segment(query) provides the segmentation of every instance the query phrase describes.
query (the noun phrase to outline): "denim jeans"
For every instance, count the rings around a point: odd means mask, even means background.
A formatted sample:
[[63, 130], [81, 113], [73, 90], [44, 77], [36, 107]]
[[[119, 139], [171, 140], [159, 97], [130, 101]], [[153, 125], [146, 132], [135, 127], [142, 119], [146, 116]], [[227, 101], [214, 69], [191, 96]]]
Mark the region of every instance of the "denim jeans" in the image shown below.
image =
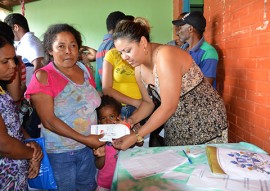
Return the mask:
[[91, 191], [96, 189], [97, 185], [95, 177], [96, 175], [96, 169], [94, 161], [94, 156], [92, 150], [87, 147], [82, 149], [69, 152], [61, 153], [48, 153], [49, 158], [54, 174], [55, 179], [58, 187], [57, 191]]
[[136, 109], [137, 108], [131, 105], [125, 105], [127, 106], [122, 106], [121, 111], [121, 117], [122, 119], [126, 119], [132, 115], [132, 114]]

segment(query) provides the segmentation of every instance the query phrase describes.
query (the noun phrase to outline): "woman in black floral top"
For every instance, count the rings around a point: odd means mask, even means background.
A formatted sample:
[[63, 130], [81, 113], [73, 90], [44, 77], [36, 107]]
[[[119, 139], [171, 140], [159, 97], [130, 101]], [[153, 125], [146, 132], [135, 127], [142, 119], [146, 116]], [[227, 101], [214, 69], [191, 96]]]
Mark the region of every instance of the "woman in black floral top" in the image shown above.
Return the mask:
[[[143, 137], [150, 133], [163, 124], [164, 124], [164, 139], [165, 145], [171, 146], [182, 145], [188, 145], [210, 143], [223, 143], [227, 142], [227, 120], [226, 111], [223, 100], [206, 80], [198, 67], [189, 54], [177, 47], [154, 43], [150, 43], [149, 30], [143, 18], [137, 18], [134, 22], [128, 21], [119, 23], [113, 35], [115, 46], [125, 60], [135, 68], [135, 74], [142, 96], [142, 102], [139, 108], [128, 120], [134, 125], [151, 113], [151, 116], [145, 124], [137, 131], [114, 141], [114, 146], [119, 149], [125, 150], [138, 141], [142, 141]], [[160, 106], [152, 113], [154, 106], [150, 96], [160, 97]]]

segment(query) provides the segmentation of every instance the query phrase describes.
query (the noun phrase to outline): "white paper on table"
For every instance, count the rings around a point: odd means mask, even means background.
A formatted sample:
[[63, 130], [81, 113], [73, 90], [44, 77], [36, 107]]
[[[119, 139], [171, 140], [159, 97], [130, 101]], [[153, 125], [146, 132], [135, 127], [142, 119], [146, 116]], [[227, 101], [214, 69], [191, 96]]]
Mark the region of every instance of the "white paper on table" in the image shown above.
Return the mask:
[[112, 142], [112, 139], [116, 139], [122, 137], [122, 136], [130, 134], [130, 130], [126, 125], [122, 124], [101, 124], [97, 125], [91, 125], [91, 134], [97, 134], [95, 135], [104, 134], [104, 137], [101, 138], [100, 141], [104, 141]]
[[188, 179], [190, 175], [185, 173], [173, 171], [169, 171], [165, 173], [161, 176], [161, 178], [168, 179], [183, 180], [184, 180]]
[[206, 153], [205, 147], [201, 147], [197, 146], [198, 147], [193, 147], [189, 149], [188, 146], [186, 150], [185, 150], [188, 155], [194, 158], [195, 158], [203, 154], [207, 154]]
[[226, 191], [240, 191], [238, 190], [245, 191], [270, 191], [270, 181], [264, 180], [255, 180], [246, 178], [234, 177], [223, 174], [216, 174], [212, 173], [208, 165], [198, 165], [194, 170], [191, 175], [186, 185], [190, 185], [202, 188], [213, 189], [220, 189]]
[[187, 162], [187, 158], [179, 155], [174, 151], [172, 150], [168, 150], [163, 152], [155, 154], [147, 154], [140, 156], [130, 158], [119, 161], [119, 164], [123, 165], [126, 170], [136, 179], [140, 179], [146, 177], [168, 171], [186, 162]]
[[218, 163], [225, 173], [231, 176], [238, 176], [244, 178], [258, 179], [270, 181], [270, 156], [266, 154], [255, 153], [250, 151], [246, 151], [236, 150], [225, 148], [217, 148], [217, 155]]

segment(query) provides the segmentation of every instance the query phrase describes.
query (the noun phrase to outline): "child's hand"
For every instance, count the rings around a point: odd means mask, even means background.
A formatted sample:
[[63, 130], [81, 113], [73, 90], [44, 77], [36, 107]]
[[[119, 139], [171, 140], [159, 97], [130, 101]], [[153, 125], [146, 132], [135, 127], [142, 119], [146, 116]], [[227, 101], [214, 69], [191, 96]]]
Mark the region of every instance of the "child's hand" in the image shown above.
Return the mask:
[[105, 146], [106, 145], [102, 146], [96, 149], [93, 149], [95, 157], [96, 156], [97, 157], [101, 157], [105, 156], [106, 151]]

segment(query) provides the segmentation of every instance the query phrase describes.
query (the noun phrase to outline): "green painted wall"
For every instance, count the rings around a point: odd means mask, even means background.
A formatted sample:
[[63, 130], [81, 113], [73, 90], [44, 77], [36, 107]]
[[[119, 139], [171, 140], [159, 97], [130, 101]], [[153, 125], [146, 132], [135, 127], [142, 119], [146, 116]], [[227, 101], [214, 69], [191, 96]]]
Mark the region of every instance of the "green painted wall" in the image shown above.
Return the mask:
[[[84, 44], [97, 49], [102, 40], [104, 34], [107, 33], [106, 28], [106, 17], [110, 12], [118, 10], [130, 15], [144, 17], [148, 19], [152, 27], [151, 34], [151, 38], [153, 42], [166, 43], [172, 39], [172, 33], [173, 27], [171, 23], [173, 12], [173, 0], [98, 0], [40, 0], [35, 2], [25, 4], [25, 16], [29, 23], [30, 31], [31, 31], [42, 40], [44, 36], [42, 36], [49, 25], [57, 23], [66, 23], [71, 24], [77, 28], [82, 33]], [[21, 12], [21, 6], [15, 6], [13, 12]]]
[[190, 0], [190, 4], [204, 4], [204, 0]]

